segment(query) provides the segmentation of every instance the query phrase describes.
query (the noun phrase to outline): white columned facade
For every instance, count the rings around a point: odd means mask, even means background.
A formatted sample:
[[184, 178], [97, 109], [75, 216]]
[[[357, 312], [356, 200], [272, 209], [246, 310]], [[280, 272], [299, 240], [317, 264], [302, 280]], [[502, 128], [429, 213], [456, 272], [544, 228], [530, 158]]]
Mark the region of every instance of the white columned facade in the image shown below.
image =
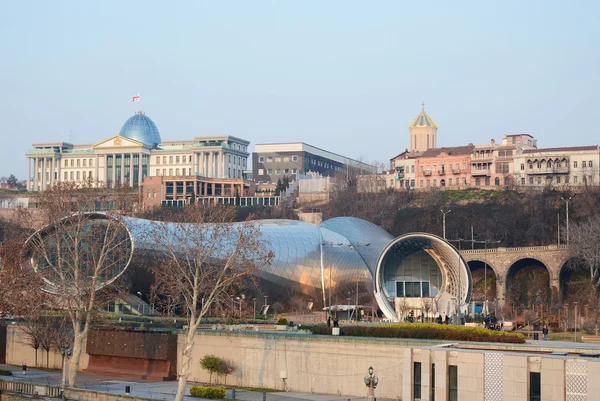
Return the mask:
[[58, 183], [62, 181], [61, 174], [62, 170], [62, 166], [61, 164], [62, 160], [63, 159], [59, 158], [57, 159], [56, 160], [57, 164], [56, 165], [57, 172], [56, 179], [56, 183]]
[[31, 191], [31, 187], [30, 183], [31, 177], [31, 158], [29, 157], [27, 157], [28, 164], [27, 171], [26, 183], [27, 187], [27, 191]]
[[121, 167], [120, 182], [122, 184], [124, 184], [125, 176], [124, 171], [125, 173], [125, 162], [124, 164], [125, 159], [124, 158], [125, 154], [120, 154], [120, 163]]
[[38, 189], [38, 158], [36, 157], [33, 158], [34, 162], [34, 182], [33, 186], [35, 191], [39, 190]]
[[97, 184], [100, 181], [99, 176], [99, 156], [100, 155], [96, 154], [95, 159], [95, 180]]
[[46, 157], [43, 157], [42, 162], [42, 191], [45, 190], [46, 186]]
[[55, 181], [54, 172], [55, 174], [55, 156], [53, 155], [51, 159], [50, 174], [49, 186], [51, 187], [54, 185]]
[[113, 152], [112, 157], [112, 180], [111, 187], [113, 188], [115, 187], [116, 175], [116, 162], [115, 155]]
[[130, 153], [129, 156], [129, 186], [132, 187], [133, 187], [133, 153]]
[[143, 180], [142, 171], [142, 164], [143, 152], [142, 152], [139, 154], [138, 163], [139, 168], [138, 166], [139, 171], [138, 172], [138, 186], [140, 186]]

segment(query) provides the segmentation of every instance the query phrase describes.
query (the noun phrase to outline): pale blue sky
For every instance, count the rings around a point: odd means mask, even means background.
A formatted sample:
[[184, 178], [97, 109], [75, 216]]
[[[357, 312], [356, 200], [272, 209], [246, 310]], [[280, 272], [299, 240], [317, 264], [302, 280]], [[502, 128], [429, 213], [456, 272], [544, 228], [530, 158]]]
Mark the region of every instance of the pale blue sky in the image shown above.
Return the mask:
[[142, 107], [157, 125], [164, 140], [228, 133], [255, 143], [301, 141], [352, 157], [386, 161], [408, 146], [407, 126], [425, 100], [427, 110], [439, 126], [438, 146], [449, 146], [500, 140], [505, 133], [533, 133], [541, 147], [599, 144], [596, 117], [600, 108], [600, 2], [594, 1], [261, 1], [5, 1], [0, 2], [0, 176], [14, 173], [24, 179], [26, 171], [25, 153], [32, 142], [68, 140], [71, 130], [75, 143], [94, 143], [116, 134], [133, 109], [128, 98], [140, 92]]

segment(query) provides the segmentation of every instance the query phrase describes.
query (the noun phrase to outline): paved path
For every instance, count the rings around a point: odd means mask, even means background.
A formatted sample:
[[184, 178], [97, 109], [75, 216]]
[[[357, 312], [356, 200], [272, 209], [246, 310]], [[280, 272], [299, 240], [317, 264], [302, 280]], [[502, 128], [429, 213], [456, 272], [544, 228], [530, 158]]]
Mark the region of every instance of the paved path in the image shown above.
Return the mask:
[[[119, 394], [124, 394], [126, 385], [131, 386], [131, 395], [159, 400], [173, 400], [177, 384], [175, 381], [157, 382], [131, 379], [115, 378], [87, 374], [79, 372], [77, 378], [77, 388]], [[0, 379], [52, 386], [60, 386], [62, 376], [61, 371], [34, 369], [28, 367], [26, 375], [22, 373], [21, 367], [10, 365], [0, 365], [0, 369], [4, 369], [12, 371], [14, 376], [0, 376]], [[365, 400], [365, 397], [359, 398], [292, 392], [267, 392], [265, 401], [345, 401], [350, 400], [354, 401]], [[263, 393], [255, 391], [241, 390], [236, 390], [236, 399], [248, 401], [263, 401]], [[197, 401], [202, 399], [187, 395], [185, 401]], [[233, 398], [233, 392], [229, 388], [226, 392], [226, 398]], [[189, 383], [185, 393], [189, 395]]]

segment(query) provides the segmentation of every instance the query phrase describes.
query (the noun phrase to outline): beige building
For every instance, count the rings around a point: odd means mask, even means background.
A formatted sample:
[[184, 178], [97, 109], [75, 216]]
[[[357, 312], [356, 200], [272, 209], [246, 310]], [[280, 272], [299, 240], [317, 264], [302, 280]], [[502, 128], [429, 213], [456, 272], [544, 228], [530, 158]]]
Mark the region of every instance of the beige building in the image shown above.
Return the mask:
[[222, 179], [243, 179], [243, 172], [247, 167], [249, 141], [231, 136], [196, 137], [188, 140], [170, 141], [162, 142], [159, 132], [154, 122], [140, 110], [124, 123], [119, 134], [94, 144], [78, 145], [62, 142], [35, 143], [26, 154], [28, 162], [27, 188], [31, 191], [38, 191], [46, 189], [59, 182], [83, 182], [90, 180], [102, 182], [111, 187], [118, 183], [127, 184], [135, 188], [140, 186], [146, 176], [197, 176]]
[[411, 152], [407, 150], [390, 160], [390, 170], [387, 171], [386, 176], [387, 187], [396, 189], [415, 188], [416, 184], [416, 159], [422, 155], [422, 152]]
[[514, 159], [515, 179], [516, 185], [522, 187], [543, 187], [547, 186], [560, 187], [580, 187], [590, 185], [598, 185], [600, 181], [600, 149], [598, 145], [588, 146], [536, 149], [525, 150]]
[[423, 152], [431, 148], [437, 148], [437, 132], [438, 126], [426, 112], [424, 108], [424, 103], [423, 103], [421, 112], [413, 119], [409, 125], [410, 147], [411, 152], [419, 151]]

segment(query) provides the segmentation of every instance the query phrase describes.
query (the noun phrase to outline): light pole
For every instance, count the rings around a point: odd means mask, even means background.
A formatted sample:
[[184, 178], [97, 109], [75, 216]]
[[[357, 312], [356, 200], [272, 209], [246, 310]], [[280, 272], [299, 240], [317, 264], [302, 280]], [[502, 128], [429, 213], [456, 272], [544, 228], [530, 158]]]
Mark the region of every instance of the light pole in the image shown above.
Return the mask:
[[348, 314], [347, 319], [349, 323], [350, 320], [350, 306], [351, 298], [347, 298], [347, 303], [348, 307], [347, 316]]
[[241, 320], [242, 316], [242, 299], [239, 297], [234, 298], [236, 299], [236, 300], [239, 304], [239, 317]]
[[445, 213], [443, 209], [440, 209], [440, 211], [443, 215], [443, 238], [446, 239], [446, 215], [452, 211], [450, 210], [449, 210], [446, 212]]
[[573, 198], [573, 196], [571, 196], [567, 199], [561, 196], [561, 198], [566, 204], [566, 240], [568, 246], [569, 244], [569, 203]]
[[256, 319], [256, 297], [254, 297], [253, 300], [253, 315], [254, 317], [252, 318]]
[[144, 312], [143, 305], [141, 301], [142, 301], [142, 294], [139, 290], [137, 293], [138, 297], [140, 300], [138, 307], [138, 315], [140, 312], [140, 306], [142, 306], [142, 310], [141, 314], [145, 313]]
[[368, 372], [368, 376], [367, 374], [364, 378], [365, 385], [368, 387], [368, 401], [375, 401], [375, 389], [378, 384], [378, 377], [373, 375], [374, 371], [372, 367], [369, 367]]
[[575, 312], [574, 325], [574, 330], [575, 340], [573, 341], [577, 342], [577, 323], [578, 311], [577, 309], [578, 303], [576, 300], [574, 303], [575, 307], [574, 314]]
[[72, 354], [72, 350], [71, 349], [67, 347], [63, 347], [62, 349], [61, 347], [61, 354], [63, 358], [62, 377], [61, 383], [61, 387], [64, 388], [67, 386], [67, 378], [68, 360]]

